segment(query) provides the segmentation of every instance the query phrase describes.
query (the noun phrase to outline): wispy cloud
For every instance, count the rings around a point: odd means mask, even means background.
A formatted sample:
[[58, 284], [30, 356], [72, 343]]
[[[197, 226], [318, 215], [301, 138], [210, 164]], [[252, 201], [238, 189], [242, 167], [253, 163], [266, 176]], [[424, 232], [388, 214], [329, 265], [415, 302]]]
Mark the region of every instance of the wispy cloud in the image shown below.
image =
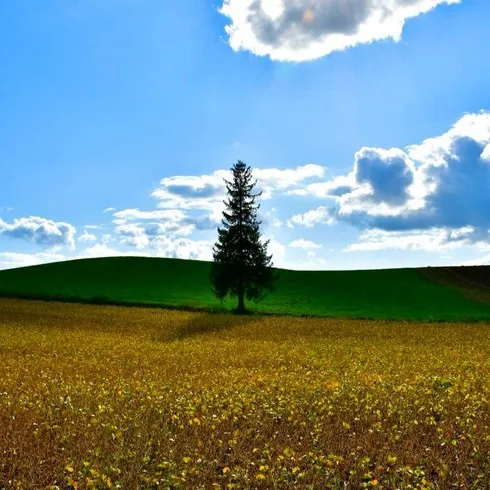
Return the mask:
[[322, 245], [310, 240], [301, 239], [297, 239], [289, 243], [289, 247], [294, 248], [298, 248], [307, 251], [313, 251], [322, 248]]
[[397, 231], [369, 230], [362, 233], [358, 242], [347, 246], [343, 251], [350, 252], [369, 251], [374, 252], [382, 250], [396, 250], [415, 251], [419, 250], [428, 251], [440, 251], [444, 249], [450, 249], [459, 248], [474, 244], [473, 235], [474, 229], [470, 227], [455, 230], [451, 230], [440, 228], [434, 228], [429, 230], [417, 231], [405, 231], [401, 232]]
[[85, 229], [84, 232], [78, 239], [79, 242], [94, 242], [98, 239], [97, 238], [94, 234], [90, 233]]

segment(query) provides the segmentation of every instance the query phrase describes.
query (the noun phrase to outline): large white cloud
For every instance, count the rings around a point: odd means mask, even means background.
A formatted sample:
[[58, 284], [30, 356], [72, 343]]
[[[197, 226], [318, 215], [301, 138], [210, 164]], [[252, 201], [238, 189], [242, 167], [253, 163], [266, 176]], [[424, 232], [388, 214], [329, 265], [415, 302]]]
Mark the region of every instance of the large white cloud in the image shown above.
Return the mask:
[[303, 193], [321, 198], [331, 198], [337, 205], [328, 207], [331, 213], [335, 207], [337, 216], [352, 221], [363, 218], [364, 222], [378, 225], [382, 228], [429, 228], [435, 226], [461, 227], [466, 226], [490, 226], [490, 214], [486, 212], [490, 196], [490, 160], [486, 157], [490, 149], [490, 112], [464, 115], [451, 129], [439, 137], [427, 139], [420, 144], [401, 149], [363, 148], [356, 153], [352, 170], [349, 174], [326, 182], [316, 182], [306, 187]]
[[220, 12], [230, 19], [230, 24], [225, 27], [229, 38], [229, 43], [233, 50], [247, 50], [259, 56], [269, 56], [272, 60], [287, 61], [303, 61], [317, 59], [333, 52], [357, 45], [390, 38], [396, 41], [400, 40], [406, 20], [428, 12], [440, 4], [458, 4], [460, 0], [224, 0]]
[[[352, 169], [348, 174], [329, 181], [310, 184], [303, 192], [321, 198], [331, 200], [331, 205], [319, 207], [301, 215], [293, 216], [289, 221], [290, 226], [300, 225], [308, 227], [333, 220], [348, 222], [364, 230], [378, 229], [387, 232], [407, 232], [407, 240], [415, 244], [421, 242], [411, 233], [415, 230], [430, 230], [433, 235], [431, 243], [448, 244], [453, 241], [461, 242], [462, 238], [457, 234], [456, 230], [471, 230], [464, 239], [476, 243], [490, 241], [490, 112], [463, 115], [445, 134], [402, 149], [363, 148], [356, 153]], [[372, 235], [364, 235], [366, 242], [364, 249], [380, 248], [380, 240], [401, 245], [403, 241], [399, 234], [388, 237], [385, 233], [374, 240]], [[439, 242], [433, 240], [433, 236], [441, 238]], [[441, 235], [441, 230], [448, 231]]]
[[51, 249], [56, 247], [67, 246], [71, 248], [75, 248], [75, 238], [76, 230], [74, 226], [70, 224], [62, 222], [56, 222], [45, 218], [32, 216], [13, 219], [12, 223], [7, 223], [0, 218], [0, 235], [6, 237], [28, 241], [47, 249]]

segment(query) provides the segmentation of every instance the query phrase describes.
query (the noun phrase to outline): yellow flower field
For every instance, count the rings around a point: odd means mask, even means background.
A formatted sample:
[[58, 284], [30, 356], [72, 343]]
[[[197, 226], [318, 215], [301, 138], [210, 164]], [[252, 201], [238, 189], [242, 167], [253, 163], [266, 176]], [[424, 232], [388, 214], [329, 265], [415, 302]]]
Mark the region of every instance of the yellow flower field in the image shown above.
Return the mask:
[[490, 488], [490, 326], [486, 324], [435, 324], [271, 317], [240, 317], [160, 310], [0, 300], [0, 488], [130, 488], [300, 488], [327, 489], [354, 488], [416, 489]]

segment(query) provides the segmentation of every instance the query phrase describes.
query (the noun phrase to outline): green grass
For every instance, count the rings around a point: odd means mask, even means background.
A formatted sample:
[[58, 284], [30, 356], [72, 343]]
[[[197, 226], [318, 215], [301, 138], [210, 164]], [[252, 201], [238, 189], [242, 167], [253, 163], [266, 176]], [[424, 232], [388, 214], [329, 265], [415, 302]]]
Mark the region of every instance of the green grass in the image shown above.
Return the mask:
[[[447, 320], [461, 321], [490, 320], [490, 306], [468, 294], [461, 285], [434, 279], [438, 274], [429, 274], [427, 269], [399, 269], [393, 270], [359, 271], [295, 271], [279, 270], [280, 277], [277, 292], [271, 295], [262, 303], [249, 305], [251, 309], [265, 313], [320, 316], [386, 319], [428, 320], [438, 321]], [[92, 259], [73, 261], [5, 271], [0, 271], [0, 296], [84, 302], [162, 306], [182, 308], [228, 309], [235, 306], [234, 300], [227, 301], [222, 305], [212, 295], [208, 278], [210, 264], [206, 262], [164, 259], [126, 257], [122, 258]]]

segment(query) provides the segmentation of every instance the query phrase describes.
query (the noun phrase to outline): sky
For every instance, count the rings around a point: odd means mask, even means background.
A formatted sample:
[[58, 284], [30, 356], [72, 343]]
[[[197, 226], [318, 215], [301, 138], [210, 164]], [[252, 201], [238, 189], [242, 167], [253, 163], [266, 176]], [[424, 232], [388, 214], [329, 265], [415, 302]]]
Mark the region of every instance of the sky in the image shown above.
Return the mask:
[[78, 258], [135, 255], [211, 260], [225, 198], [223, 180], [238, 159], [252, 166], [261, 196], [262, 231], [276, 266], [292, 269], [366, 269], [490, 263], [490, 65], [488, 61], [490, 6], [488, 0], [125, 0], [7, 0], [0, 3], [0, 269]]

